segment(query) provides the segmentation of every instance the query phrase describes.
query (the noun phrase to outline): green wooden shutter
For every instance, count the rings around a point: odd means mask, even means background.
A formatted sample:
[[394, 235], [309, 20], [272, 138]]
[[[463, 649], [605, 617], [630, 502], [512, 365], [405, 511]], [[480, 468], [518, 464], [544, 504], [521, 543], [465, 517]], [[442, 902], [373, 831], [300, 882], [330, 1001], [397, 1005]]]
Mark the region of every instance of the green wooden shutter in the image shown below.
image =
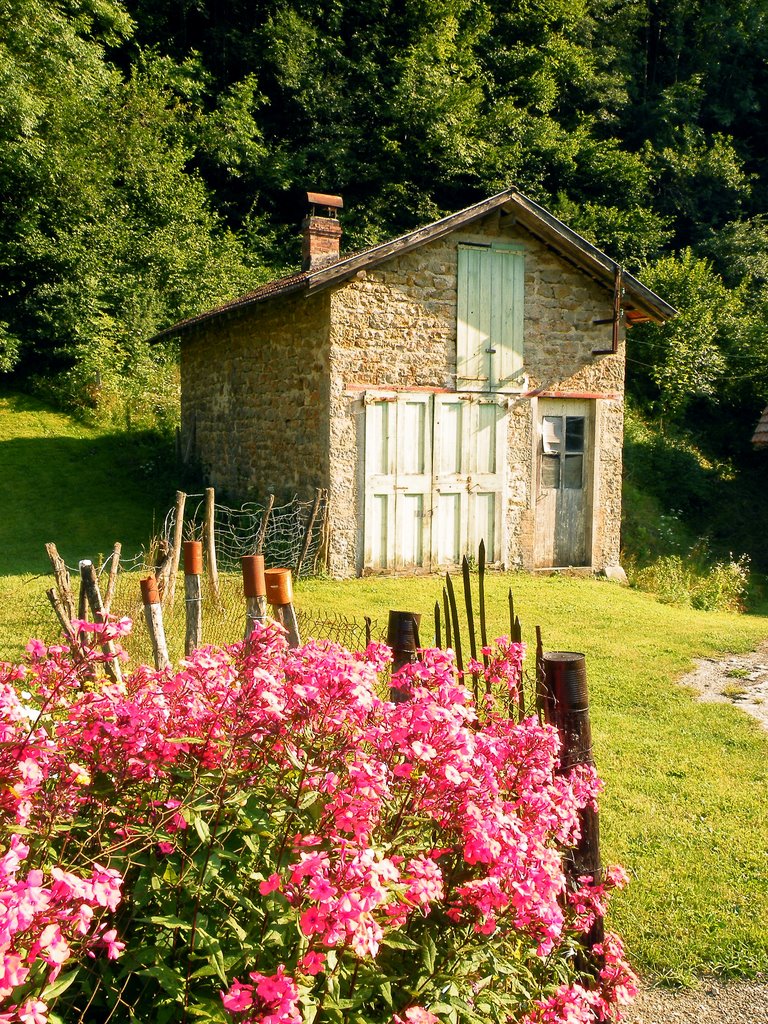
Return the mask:
[[523, 369], [523, 319], [524, 259], [522, 251], [501, 247], [458, 246], [457, 350], [457, 389], [462, 390], [490, 390], [513, 386]]
[[521, 251], [498, 249], [492, 251], [494, 288], [493, 305], [498, 320], [496, 329], [493, 334], [493, 346], [496, 350], [493, 366], [495, 371], [492, 375], [495, 388], [506, 388], [514, 385], [523, 371], [524, 284], [524, 257]]
[[484, 258], [489, 250], [474, 247], [459, 246], [458, 254], [457, 352], [457, 388], [480, 389], [488, 386], [488, 366], [485, 356], [485, 350], [488, 346], [490, 330], [490, 282], [484, 272]]

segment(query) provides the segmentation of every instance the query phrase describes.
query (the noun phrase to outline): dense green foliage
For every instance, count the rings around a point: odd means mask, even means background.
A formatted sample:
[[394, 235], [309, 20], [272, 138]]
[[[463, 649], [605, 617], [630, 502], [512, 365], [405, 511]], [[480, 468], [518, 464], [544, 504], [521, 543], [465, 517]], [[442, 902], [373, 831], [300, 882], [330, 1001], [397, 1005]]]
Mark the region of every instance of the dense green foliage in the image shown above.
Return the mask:
[[708, 459], [739, 461], [768, 390], [768, 164], [764, 144], [768, 118], [768, 0], [528, 0], [510, 5], [494, 0], [289, 1], [219, 4], [209, 0], [0, 0], [0, 197], [6, 214], [0, 232], [0, 370], [43, 385], [71, 406], [170, 424], [177, 413], [175, 353], [145, 341], [164, 327], [298, 263], [300, 190], [313, 187], [345, 194], [345, 245], [352, 249], [414, 226], [514, 183], [543, 202], [678, 306], [681, 315], [667, 326], [644, 325], [629, 333], [628, 387], [637, 409], [664, 429], [703, 433]]

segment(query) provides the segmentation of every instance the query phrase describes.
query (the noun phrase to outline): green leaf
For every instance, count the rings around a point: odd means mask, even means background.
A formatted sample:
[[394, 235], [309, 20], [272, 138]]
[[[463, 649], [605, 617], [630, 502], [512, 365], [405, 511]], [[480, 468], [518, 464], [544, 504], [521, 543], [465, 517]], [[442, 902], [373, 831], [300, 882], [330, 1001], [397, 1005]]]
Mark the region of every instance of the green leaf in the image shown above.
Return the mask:
[[202, 843], [209, 844], [211, 837], [210, 830], [203, 818], [198, 815], [194, 817], [191, 823], [195, 829]]
[[430, 976], [434, 974], [437, 951], [434, 941], [430, 933], [426, 933], [423, 940], [422, 949], [422, 961]]
[[165, 928], [182, 930], [186, 931], [191, 930], [191, 926], [190, 922], [182, 918], [172, 915], [154, 915], [146, 919], [140, 919], [146, 921], [147, 919], [151, 923]]
[[157, 964], [137, 972], [141, 975], [154, 978], [159, 981], [164, 991], [170, 996], [175, 998], [183, 992], [185, 983], [183, 978], [165, 965], [161, 964]]
[[386, 936], [381, 940], [381, 945], [395, 949], [414, 950], [421, 948], [413, 939], [401, 933]]
[[62, 975], [44, 989], [41, 995], [41, 999], [48, 1003], [62, 994], [72, 985], [77, 978], [77, 970], [64, 975]]

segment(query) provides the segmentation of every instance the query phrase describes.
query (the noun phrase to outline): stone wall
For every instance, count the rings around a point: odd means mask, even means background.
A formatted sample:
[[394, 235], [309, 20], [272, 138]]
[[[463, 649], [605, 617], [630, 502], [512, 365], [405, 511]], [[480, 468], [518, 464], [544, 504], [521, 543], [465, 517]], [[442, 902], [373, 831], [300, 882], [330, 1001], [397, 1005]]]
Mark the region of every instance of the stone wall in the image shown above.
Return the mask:
[[[613, 294], [551, 251], [511, 218], [497, 212], [482, 221], [361, 273], [332, 292], [331, 304], [330, 357], [331, 374], [330, 432], [333, 455], [330, 468], [332, 520], [331, 571], [340, 574], [362, 571], [364, 410], [361, 393], [367, 390], [456, 390], [457, 243], [461, 242], [513, 241], [524, 246], [526, 260], [524, 338], [524, 364], [530, 391], [623, 395], [624, 345], [616, 355], [593, 356], [593, 350], [611, 348], [612, 325], [593, 323], [612, 317]], [[506, 525], [509, 565], [533, 565], [534, 423], [529, 399], [510, 395]], [[612, 436], [596, 438], [596, 461], [604, 475], [592, 535], [595, 567], [617, 562], [621, 471], [621, 417], [611, 413], [600, 420]]]
[[182, 336], [182, 452], [191, 449], [209, 484], [234, 499], [270, 494], [311, 497], [315, 487], [327, 487], [329, 470], [329, 391], [328, 324], [329, 296], [327, 292], [312, 297], [290, 296], [258, 304], [242, 311], [210, 319]]

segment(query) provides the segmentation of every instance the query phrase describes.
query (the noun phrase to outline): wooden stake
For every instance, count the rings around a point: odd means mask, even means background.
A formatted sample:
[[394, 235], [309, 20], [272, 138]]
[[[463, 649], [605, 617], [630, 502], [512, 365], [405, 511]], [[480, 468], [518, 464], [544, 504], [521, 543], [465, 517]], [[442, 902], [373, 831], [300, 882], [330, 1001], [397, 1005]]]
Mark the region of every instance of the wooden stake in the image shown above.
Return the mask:
[[70, 620], [75, 617], [75, 605], [70, 583], [70, 577], [66, 565], [59, 555], [55, 544], [50, 542], [45, 544], [46, 551], [51, 562], [60, 598], [67, 616]]
[[169, 568], [168, 586], [163, 590], [162, 603], [169, 604], [173, 607], [177, 574], [179, 567], [182, 544], [184, 509], [187, 496], [185, 492], [176, 491], [176, 499], [172, 553]]
[[246, 602], [245, 640], [249, 639], [256, 623], [264, 623], [266, 619], [266, 611], [267, 603], [264, 564], [264, 556], [260, 554], [242, 556], [241, 560], [244, 594]]
[[[101, 623], [107, 621], [107, 617], [99, 588], [97, 575], [93, 563], [89, 560], [81, 560], [79, 564], [81, 580], [95, 623]], [[111, 657], [105, 664], [106, 671], [115, 682], [122, 682], [122, 676], [119, 659], [116, 654], [116, 649], [113, 641], [108, 640], [101, 645], [103, 652]]]
[[65, 635], [70, 644], [78, 646], [78, 639], [74, 629], [63, 605], [58, 596], [55, 588], [50, 588], [46, 591], [46, 595], [55, 613]]
[[163, 622], [162, 608], [156, 580], [153, 575], [140, 580], [140, 584], [145, 617], [152, 645], [154, 663], [156, 670], [161, 671], [170, 665]]
[[202, 558], [202, 543], [198, 541], [189, 541], [183, 543], [184, 555], [185, 587], [185, 614], [186, 622], [185, 645], [185, 655], [188, 656], [200, 646], [202, 638], [202, 607], [201, 590]]
[[121, 544], [118, 540], [114, 545], [112, 554], [106, 595], [104, 601], [105, 612], [109, 614], [114, 597], [120, 562], [121, 548]]
[[55, 588], [51, 588], [46, 591], [46, 595], [55, 613], [67, 640], [70, 644], [74, 659], [85, 664], [85, 674], [88, 678], [95, 679], [95, 664], [89, 663], [74, 627], [67, 615], [64, 607], [58, 596]]
[[273, 568], [265, 571], [266, 596], [276, 619], [286, 629], [289, 647], [294, 648], [299, 647], [301, 643], [295, 611], [293, 605], [293, 595], [291, 570], [287, 568]]
[[[328, 572], [330, 565], [330, 532], [329, 503], [326, 501], [323, 507], [323, 515], [321, 527], [321, 537], [316, 554], [314, 564], [315, 575], [320, 571]], [[322, 493], [327, 499], [327, 490]]]
[[323, 491], [317, 487], [315, 494], [314, 504], [306, 526], [302, 547], [294, 572], [295, 578], [299, 580], [301, 568], [305, 559], [311, 542], [314, 527], [319, 511]]
[[[481, 636], [481, 648], [488, 648], [488, 642], [486, 618], [485, 589], [485, 577], [486, 555], [485, 544], [482, 538], [479, 545], [478, 560], [478, 579], [479, 601], [480, 632]], [[489, 663], [489, 658], [487, 654], [483, 653], [483, 663], [487, 667]]]
[[205, 488], [205, 506], [203, 535], [207, 558], [208, 573], [214, 598], [217, 604], [221, 604], [216, 556], [214, 525], [215, 525], [215, 493], [214, 488]]
[[275, 496], [270, 494], [268, 500], [261, 522], [254, 553], [262, 555], [263, 551], [268, 527], [272, 511], [275, 501]]
[[456, 663], [459, 675], [463, 677], [463, 661], [461, 641], [459, 620], [456, 600], [452, 581], [449, 574], [446, 574], [446, 588], [452, 621], [453, 647], [456, 659]]
[[77, 618], [82, 621], [86, 619], [86, 612], [87, 600], [85, 587], [81, 579], [78, 597], [78, 603]]
[[[473, 601], [471, 587], [471, 577], [468, 559], [464, 556], [462, 562], [462, 574], [464, 595], [470, 647], [470, 656], [472, 660], [477, 660], [477, 652], [474, 620]], [[476, 703], [479, 699], [479, 679], [477, 673], [472, 673], [472, 685], [473, 693]]]

